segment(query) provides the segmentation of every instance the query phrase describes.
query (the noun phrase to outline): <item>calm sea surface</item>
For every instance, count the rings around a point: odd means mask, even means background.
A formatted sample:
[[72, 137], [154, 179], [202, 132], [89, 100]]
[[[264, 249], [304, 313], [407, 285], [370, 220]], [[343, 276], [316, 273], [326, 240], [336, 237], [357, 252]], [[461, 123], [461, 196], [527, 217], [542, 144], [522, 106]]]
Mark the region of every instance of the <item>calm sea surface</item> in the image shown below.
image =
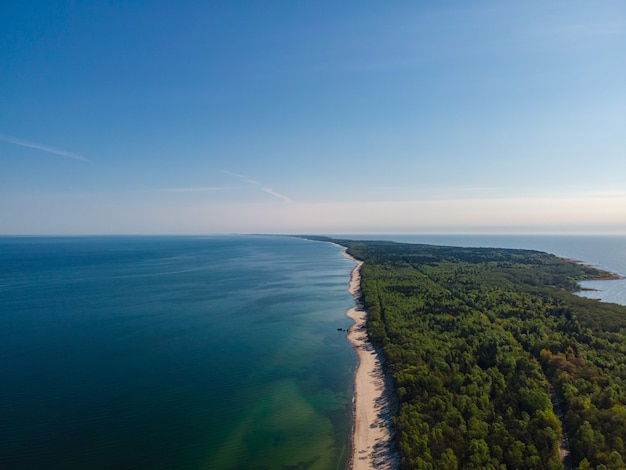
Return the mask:
[[331, 469], [344, 468], [349, 447], [353, 371], [357, 360], [342, 331], [352, 323], [344, 314], [354, 303], [347, 291], [352, 262], [341, 256], [341, 249], [330, 244], [277, 237], [134, 237], [2, 238], [0, 247], [0, 469], [140, 468], [161, 469]]
[[[0, 237], [0, 469], [146, 468], [157, 469], [335, 469], [345, 467], [351, 423], [352, 376], [357, 360], [342, 331], [352, 323], [344, 314], [353, 302], [346, 289], [353, 263], [341, 256], [341, 250], [333, 245], [279, 237]], [[536, 249], [579, 260], [626, 276], [626, 237], [464, 236], [352, 236], [347, 237], [459, 246], [484, 246]], [[600, 291], [585, 294], [626, 305], [626, 280], [584, 283]]]

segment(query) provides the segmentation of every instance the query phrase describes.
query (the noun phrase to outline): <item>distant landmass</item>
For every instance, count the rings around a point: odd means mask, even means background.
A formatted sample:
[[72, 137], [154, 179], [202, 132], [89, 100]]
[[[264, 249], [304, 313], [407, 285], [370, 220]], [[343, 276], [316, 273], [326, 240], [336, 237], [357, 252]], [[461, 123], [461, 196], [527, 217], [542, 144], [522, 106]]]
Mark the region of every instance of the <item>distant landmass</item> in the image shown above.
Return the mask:
[[624, 468], [626, 425], [626, 307], [572, 295], [581, 280], [615, 278], [613, 274], [538, 251], [494, 248], [467, 248], [307, 237], [342, 244], [353, 257], [364, 262], [361, 271], [361, 299], [368, 312], [367, 329], [371, 341], [383, 352], [386, 373], [391, 376], [399, 406], [393, 422], [402, 468], [517, 468]]

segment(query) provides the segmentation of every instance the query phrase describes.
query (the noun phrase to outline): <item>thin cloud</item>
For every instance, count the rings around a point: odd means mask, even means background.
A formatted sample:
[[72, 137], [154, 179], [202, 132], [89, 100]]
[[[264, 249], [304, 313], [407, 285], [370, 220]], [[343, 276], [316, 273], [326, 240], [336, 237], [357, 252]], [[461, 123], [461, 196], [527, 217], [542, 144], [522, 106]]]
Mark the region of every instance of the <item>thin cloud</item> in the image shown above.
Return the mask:
[[222, 170], [223, 173], [232, 176], [236, 177], [250, 184], [256, 185], [260, 185], [260, 183], [247, 177], [247, 176], [231, 172], [226, 170]]
[[286, 196], [276, 192], [271, 188], [261, 188], [263, 191], [284, 201], [289, 204], [293, 203], [293, 202], [290, 198]]
[[242, 180], [249, 184], [253, 185], [257, 187], [262, 191], [279, 199], [289, 204], [293, 203], [293, 200], [286, 196], [275, 191], [271, 188], [266, 188], [262, 187], [261, 183], [258, 182], [247, 177], [247, 176], [231, 172], [226, 170], [222, 170], [223, 173], [228, 175], [233, 176]]
[[202, 192], [221, 191], [225, 191], [235, 189], [231, 187], [189, 187], [187, 188], [164, 188], [159, 191], [166, 192]]
[[499, 189], [501, 188], [495, 187], [467, 187], [465, 188], [461, 188], [461, 190], [472, 192], [479, 191], [494, 191]]
[[49, 153], [82, 161], [89, 161], [88, 159], [80, 155], [63, 150], [58, 149], [48, 146], [15, 138], [7, 135], [0, 134], [0, 140], [6, 142], [23, 147], [36, 149], [45, 152]]

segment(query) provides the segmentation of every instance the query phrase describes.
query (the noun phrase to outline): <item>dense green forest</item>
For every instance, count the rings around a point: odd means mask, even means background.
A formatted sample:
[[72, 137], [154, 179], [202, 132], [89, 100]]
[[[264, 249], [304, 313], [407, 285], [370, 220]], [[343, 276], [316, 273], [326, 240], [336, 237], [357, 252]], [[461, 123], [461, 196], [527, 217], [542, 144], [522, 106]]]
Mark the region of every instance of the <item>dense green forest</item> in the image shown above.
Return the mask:
[[564, 468], [558, 450], [563, 432], [567, 436], [573, 468], [626, 469], [626, 307], [573, 296], [578, 280], [606, 277], [610, 274], [544, 253], [527, 250], [446, 247], [378, 242], [333, 240], [347, 247], [349, 254], [363, 261], [361, 286], [363, 303], [368, 312], [369, 337], [383, 352], [387, 372], [393, 377], [399, 406], [394, 425], [403, 469], [507, 468], [518, 469]]

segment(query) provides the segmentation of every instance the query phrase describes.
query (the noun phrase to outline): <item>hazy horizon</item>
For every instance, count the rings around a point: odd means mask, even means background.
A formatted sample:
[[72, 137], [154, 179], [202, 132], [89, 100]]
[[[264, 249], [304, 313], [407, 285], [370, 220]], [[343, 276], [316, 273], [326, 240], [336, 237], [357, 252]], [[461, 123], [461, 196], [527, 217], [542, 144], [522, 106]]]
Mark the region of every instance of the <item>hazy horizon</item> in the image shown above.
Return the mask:
[[515, 232], [495, 231], [491, 232], [483, 231], [467, 232], [352, 232], [348, 233], [338, 232], [227, 232], [184, 233], [166, 232], [151, 233], [147, 232], [141, 233], [61, 233], [26, 233], [0, 234], [0, 237], [83, 237], [232, 237], [260, 236], [275, 237], [288, 237], [325, 236], [329, 238], [337, 238], [362, 237], [368, 236], [375, 237], [395, 236], [408, 237], [427, 237], [431, 236], [458, 237], [542, 237], [626, 237], [626, 233], [620, 232], [604, 232], [600, 231], [574, 232], [570, 231], [564, 232]]

